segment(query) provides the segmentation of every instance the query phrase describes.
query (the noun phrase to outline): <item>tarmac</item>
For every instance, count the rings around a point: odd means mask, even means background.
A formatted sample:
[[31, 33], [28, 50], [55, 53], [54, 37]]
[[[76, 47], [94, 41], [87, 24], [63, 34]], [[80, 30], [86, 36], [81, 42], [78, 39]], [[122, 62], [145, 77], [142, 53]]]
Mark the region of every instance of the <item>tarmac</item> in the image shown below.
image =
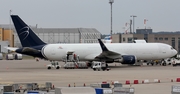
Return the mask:
[[[89, 86], [93, 83], [100, 83], [104, 81], [110, 82], [110, 83], [114, 81], [118, 81], [123, 84], [123, 87], [134, 87], [135, 89], [135, 94], [170, 94], [172, 85], [180, 85], [180, 82], [176, 82], [176, 78], [180, 78], [179, 71], [180, 73], [180, 66], [174, 67], [170, 65], [166, 66], [154, 65], [156, 66], [149, 66], [145, 65], [141, 66], [127, 66], [116, 63], [111, 64], [108, 66], [112, 69], [109, 71], [92, 71], [94, 70], [90, 68], [88, 69], [66, 69], [62, 68], [58, 69], [54, 69], [48, 70], [46, 66], [50, 62], [42, 60], [38, 62], [34, 60], [1, 60], [0, 63], [0, 84], [8, 84], [17, 83], [32, 82], [36, 83], [43, 84], [46, 82], [52, 82], [52, 84], [56, 87], [67, 87], [71, 84], [71, 87], [77, 86], [75, 87], [83, 87], [84, 85]], [[146, 79], [148, 79], [150, 83], [142, 84], [142, 81]], [[154, 79], [159, 79], [161, 83], [156, 83], [155, 84]], [[133, 84], [134, 80], [138, 80], [140, 84]], [[128, 80], [129, 80], [131, 84], [127, 85], [124, 83]], [[61, 62], [60, 64], [62, 65], [65, 63]]]

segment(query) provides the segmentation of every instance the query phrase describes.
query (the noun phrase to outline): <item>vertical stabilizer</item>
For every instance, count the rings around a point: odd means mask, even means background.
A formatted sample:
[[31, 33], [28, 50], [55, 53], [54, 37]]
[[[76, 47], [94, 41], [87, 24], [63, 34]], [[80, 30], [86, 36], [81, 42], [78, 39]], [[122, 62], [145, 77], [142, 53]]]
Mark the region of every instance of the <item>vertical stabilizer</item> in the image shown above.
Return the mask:
[[11, 17], [15, 27], [20, 40], [23, 47], [29, 47], [42, 45], [47, 44], [43, 42], [31, 29], [26, 23], [24, 23], [22, 19], [17, 15], [11, 15]]

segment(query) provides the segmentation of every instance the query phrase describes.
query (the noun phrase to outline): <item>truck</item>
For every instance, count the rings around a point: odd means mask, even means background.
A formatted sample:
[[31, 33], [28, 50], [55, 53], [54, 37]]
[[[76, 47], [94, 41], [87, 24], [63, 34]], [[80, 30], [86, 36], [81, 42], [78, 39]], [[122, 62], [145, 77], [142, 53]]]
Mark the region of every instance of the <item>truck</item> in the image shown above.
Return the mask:
[[180, 66], [180, 59], [174, 59], [172, 65], [174, 66], [172, 67], [179, 66]]
[[92, 68], [95, 72], [97, 69], [98, 71], [102, 70], [105, 71], [105, 70], [109, 71], [109, 68], [108, 68], [106, 63], [105, 62], [101, 62], [93, 61], [92, 64], [93, 64]]
[[165, 58], [167, 59], [157, 60], [149, 60], [147, 63], [147, 65], [151, 64], [152, 66], [155, 65], [163, 65], [161, 66], [171, 65], [173, 61], [173, 58]]
[[61, 67], [59, 63], [55, 61], [52, 61], [50, 65], [49, 63], [47, 66], [47, 70], [48, 69], [56, 68], [54, 69], [60, 69], [60, 67]]

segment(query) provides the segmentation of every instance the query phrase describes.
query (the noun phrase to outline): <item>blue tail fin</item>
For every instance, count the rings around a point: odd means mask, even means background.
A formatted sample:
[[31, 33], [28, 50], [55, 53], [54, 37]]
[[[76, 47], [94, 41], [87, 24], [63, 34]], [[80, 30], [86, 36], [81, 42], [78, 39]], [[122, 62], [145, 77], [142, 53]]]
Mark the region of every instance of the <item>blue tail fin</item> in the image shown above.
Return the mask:
[[22, 19], [17, 15], [11, 15], [11, 17], [15, 27], [20, 40], [23, 47], [29, 47], [42, 45], [47, 44], [43, 42], [31, 29], [26, 23], [24, 23]]

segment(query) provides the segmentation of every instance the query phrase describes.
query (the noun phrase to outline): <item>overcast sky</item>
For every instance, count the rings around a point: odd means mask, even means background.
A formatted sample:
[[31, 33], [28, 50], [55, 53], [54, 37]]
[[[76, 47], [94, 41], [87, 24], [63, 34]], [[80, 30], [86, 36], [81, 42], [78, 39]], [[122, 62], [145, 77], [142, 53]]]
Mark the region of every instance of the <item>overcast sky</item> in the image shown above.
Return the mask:
[[[0, 24], [9, 24], [10, 22], [9, 16], [10, 12], [8, 11], [12, 10], [12, 14], [19, 15], [26, 23], [30, 25], [34, 25], [38, 24], [38, 27], [47, 28], [95, 28], [103, 34], [110, 34], [110, 7], [109, 0], [0, 0]], [[118, 32], [124, 33], [125, 22], [126, 24], [131, 19], [130, 15], [136, 15], [135, 22], [135, 28], [144, 28], [144, 18], [148, 19], [146, 26], [152, 28], [154, 32], [161, 31], [180, 31], [180, 0], [114, 0], [113, 7], [113, 33]]]

